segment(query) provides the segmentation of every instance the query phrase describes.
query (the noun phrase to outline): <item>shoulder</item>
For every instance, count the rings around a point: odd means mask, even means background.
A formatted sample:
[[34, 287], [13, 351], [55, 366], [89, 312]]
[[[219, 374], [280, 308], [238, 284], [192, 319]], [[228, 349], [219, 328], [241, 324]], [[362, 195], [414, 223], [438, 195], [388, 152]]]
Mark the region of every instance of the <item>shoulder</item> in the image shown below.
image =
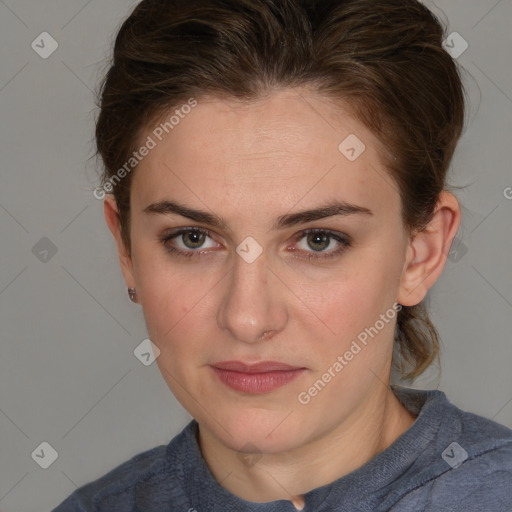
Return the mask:
[[507, 427], [482, 416], [463, 410], [451, 403], [441, 391], [426, 391], [429, 400], [437, 402], [436, 413], [439, 420], [439, 428], [428, 446], [428, 452], [421, 456], [422, 463], [409, 490], [399, 502], [407, 508], [396, 507], [391, 510], [406, 510], [412, 504], [426, 511], [463, 511], [468, 512], [484, 510], [501, 512], [512, 510], [512, 430]]
[[139, 501], [144, 499], [156, 502], [162, 498], [162, 494], [179, 491], [182, 487], [183, 480], [181, 460], [185, 457], [188, 450], [188, 439], [193, 433], [193, 420], [176, 436], [166, 445], [158, 446], [138, 454], [113, 469], [101, 477], [80, 487], [56, 508], [52, 512], [101, 512], [115, 510], [119, 512], [130, 512], [135, 509], [135, 504], [140, 505]]
[[448, 468], [436, 481], [437, 489], [434, 494], [432, 509], [436, 509], [436, 503], [446, 502], [446, 496], [457, 496], [456, 503], [459, 510], [471, 511], [475, 510], [512, 511], [512, 430], [487, 418], [471, 413], [459, 410], [460, 426], [460, 435], [444, 449], [441, 455]]
[[[439, 436], [447, 442], [452, 436], [453, 440], [442, 452], [443, 461], [448, 465], [450, 470], [461, 469], [460, 474], [478, 468], [480, 477], [485, 473], [495, 473], [503, 471], [512, 476], [512, 429], [483, 416], [463, 410], [447, 401], [446, 412], [446, 419], [440, 424], [446, 434]], [[455, 475], [456, 471], [450, 474]]]

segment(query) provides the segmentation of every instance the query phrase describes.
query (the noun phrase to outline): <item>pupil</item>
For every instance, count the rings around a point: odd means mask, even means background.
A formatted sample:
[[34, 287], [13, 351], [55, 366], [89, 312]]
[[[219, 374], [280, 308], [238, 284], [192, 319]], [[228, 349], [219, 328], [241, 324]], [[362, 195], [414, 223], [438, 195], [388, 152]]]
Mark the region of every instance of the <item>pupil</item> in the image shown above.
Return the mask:
[[[204, 235], [203, 233], [191, 232], [187, 235], [190, 239], [194, 238], [194, 241], [192, 241], [192, 245], [194, 246], [194, 244], [198, 246], [202, 245], [203, 241], [202, 242], [202, 237], [204, 237]], [[199, 237], [199, 240], [197, 240], [197, 237]]]
[[[311, 235], [310, 236], [310, 240], [313, 240], [313, 244], [320, 243], [321, 245], [323, 241], [324, 245], [327, 240], [328, 242], [328, 236], [326, 235], [313, 234]], [[322, 250], [320, 249], [316, 249], [313, 247], [314, 250]], [[325, 246], [322, 248], [325, 249]]]

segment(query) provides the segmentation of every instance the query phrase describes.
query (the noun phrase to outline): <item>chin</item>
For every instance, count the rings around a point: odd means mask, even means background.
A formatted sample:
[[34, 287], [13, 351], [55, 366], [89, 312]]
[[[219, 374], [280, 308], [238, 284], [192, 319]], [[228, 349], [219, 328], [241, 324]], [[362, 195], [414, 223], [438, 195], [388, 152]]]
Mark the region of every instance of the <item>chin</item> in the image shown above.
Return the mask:
[[[233, 411], [219, 415], [222, 419], [221, 426], [216, 422], [212, 423], [211, 418], [206, 418], [208, 427], [224, 444], [235, 451], [250, 452], [253, 447], [264, 453], [277, 453], [290, 450], [305, 441], [303, 437], [306, 430], [304, 424], [291, 414], [292, 408], [286, 409], [287, 412], [266, 410], [259, 408], [246, 408], [238, 411]], [[289, 418], [285, 419], [289, 413]]]

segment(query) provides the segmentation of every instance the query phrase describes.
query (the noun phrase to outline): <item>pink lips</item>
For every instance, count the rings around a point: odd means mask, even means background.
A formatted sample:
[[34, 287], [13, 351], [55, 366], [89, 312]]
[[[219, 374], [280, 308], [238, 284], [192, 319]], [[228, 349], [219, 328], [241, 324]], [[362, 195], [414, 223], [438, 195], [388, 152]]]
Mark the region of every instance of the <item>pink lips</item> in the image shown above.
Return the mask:
[[288, 383], [303, 373], [307, 369], [272, 361], [265, 361], [254, 364], [248, 364], [238, 361], [225, 361], [210, 365], [214, 372], [224, 384], [236, 390], [254, 394], [260, 394], [269, 392]]

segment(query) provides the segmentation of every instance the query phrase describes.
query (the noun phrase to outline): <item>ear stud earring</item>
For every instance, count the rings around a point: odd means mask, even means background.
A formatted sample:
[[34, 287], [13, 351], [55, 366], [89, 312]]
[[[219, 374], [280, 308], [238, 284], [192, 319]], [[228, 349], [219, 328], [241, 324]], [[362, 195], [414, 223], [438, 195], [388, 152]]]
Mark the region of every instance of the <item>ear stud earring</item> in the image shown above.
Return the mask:
[[137, 300], [136, 289], [134, 288], [128, 288], [128, 294], [131, 301], [135, 303]]

